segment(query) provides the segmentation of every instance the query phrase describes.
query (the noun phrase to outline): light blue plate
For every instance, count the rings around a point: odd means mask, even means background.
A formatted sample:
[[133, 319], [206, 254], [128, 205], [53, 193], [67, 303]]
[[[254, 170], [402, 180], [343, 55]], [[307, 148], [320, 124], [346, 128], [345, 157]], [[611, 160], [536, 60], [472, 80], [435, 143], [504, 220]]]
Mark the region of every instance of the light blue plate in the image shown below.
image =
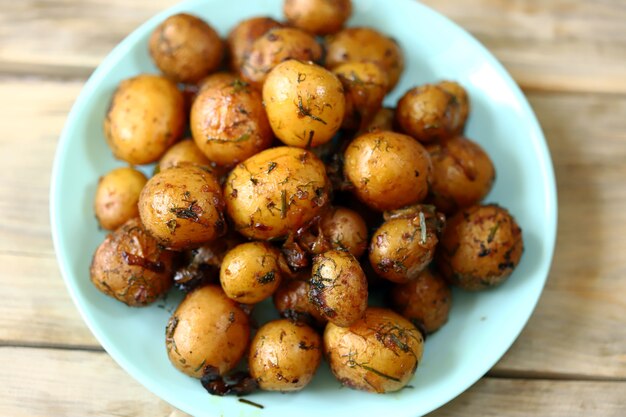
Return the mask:
[[144, 72], [156, 72], [147, 52], [147, 39], [152, 29], [168, 15], [183, 11], [192, 12], [206, 19], [224, 35], [238, 20], [255, 15], [281, 16], [281, 0], [193, 0], [179, 4], [148, 21], [117, 46], [92, 75], [73, 107], [59, 143], [53, 170], [51, 194], [51, 220], [54, 243], [59, 263], [70, 294], [91, 330], [109, 354], [129, 373], [156, 394], [176, 407], [196, 416], [286, 416], [355, 415], [366, 416], [393, 415], [397, 417], [422, 415], [444, 404], [465, 390], [487, 372], [507, 350], [525, 325], [542, 291], [552, 258], [557, 222], [555, 179], [548, 150], [537, 120], [516, 84], [493, 56], [472, 37], [452, 22], [413, 0], [355, 0], [355, 12], [348, 25], [372, 26], [396, 38], [406, 54], [406, 71], [388, 103], [393, 104], [404, 91], [417, 84], [444, 79], [458, 80], [468, 89], [473, 105], [467, 135], [482, 145], [495, 161], [497, 176], [495, 187], [486, 200], [508, 207], [523, 229], [526, 250], [519, 267], [506, 283], [497, 289], [477, 294], [455, 292], [449, 324], [427, 340], [425, 355], [410, 388], [394, 394], [374, 395], [341, 388], [324, 364], [309, 387], [297, 394], [255, 393], [248, 398], [265, 406], [264, 411], [239, 402], [235, 397], [210, 397], [198, 382], [180, 373], [170, 365], [164, 347], [164, 329], [170, 313], [180, 297], [173, 296], [148, 308], [131, 309], [99, 293], [90, 283], [88, 270], [92, 254], [106, 234], [98, 231], [92, 208], [92, 201], [98, 177], [121, 163], [113, 158], [103, 139], [102, 123], [112, 92], [120, 80]]

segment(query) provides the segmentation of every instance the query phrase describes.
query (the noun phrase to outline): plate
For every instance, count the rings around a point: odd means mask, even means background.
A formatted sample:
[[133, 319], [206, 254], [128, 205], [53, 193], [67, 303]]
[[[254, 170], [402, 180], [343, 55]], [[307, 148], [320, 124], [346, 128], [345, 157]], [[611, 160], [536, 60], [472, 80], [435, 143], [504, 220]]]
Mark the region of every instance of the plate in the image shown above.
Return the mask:
[[497, 174], [495, 187], [485, 201], [501, 203], [516, 217], [524, 232], [525, 253], [516, 271], [501, 287], [481, 293], [465, 293], [455, 290], [449, 323], [427, 340], [424, 358], [409, 388], [393, 394], [377, 395], [341, 388], [324, 363], [311, 385], [301, 392], [293, 394], [258, 392], [247, 398], [264, 406], [262, 410], [233, 398], [209, 396], [197, 381], [180, 373], [169, 363], [164, 346], [164, 328], [171, 312], [181, 297], [175, 294], [147, 308], [132, 309], [98, 292], [89, 280], [89, 265], [93, 252], [106, 235], [98, 229], [93, 213], [92, 201], [99, 176], [122, 164], [114, 159], [104, 140], [102, 123], [111, 95], [120, 80], [144, 72], [157, 72], [148, 55], [147, 42], [150, 32], [169, 14], [186, 11], [204, 18], [223, 35], [239, 20], [256, 15], [269, 15], [281, 19], [281, 0], [193, 0], [178, 4], [143, 24], [116, 47], [90, 77], [71, 111], [59, 143], [53, 168], [51, 194], [51, 219], [53, 239], [59, 264], [69, 292], [87, 324], [107, 352], [131, 375], [157, 395], [181, 410], [196, 416], [291, 416], [296, 410], [299, 417], [318, 416], [330, 412], [337, 415], [386, 415], [392, 410], [395, 417], [423, 415], [451, 400], [484, 375], [509, 348], [529, 318], [542, 291], [551, 263], [557, 223], [556, 191], [552, 164], [543, 135], [531, 108], [515, 83], [493, 56], [471, 36], [446, 18], [413, 0], [394, 0], [393, 5], [383, 0], [354, 0], [355, 9], [348, 26], [364, 25], [373, 27], [398, 39], [406, 57], [406, 72], [387, 102], [394, 103], [404, 91], [417, 84], [445, 79], [458, 80], [468, 89], [473, 107], [466, 134], [485, 148], [495, 162]]

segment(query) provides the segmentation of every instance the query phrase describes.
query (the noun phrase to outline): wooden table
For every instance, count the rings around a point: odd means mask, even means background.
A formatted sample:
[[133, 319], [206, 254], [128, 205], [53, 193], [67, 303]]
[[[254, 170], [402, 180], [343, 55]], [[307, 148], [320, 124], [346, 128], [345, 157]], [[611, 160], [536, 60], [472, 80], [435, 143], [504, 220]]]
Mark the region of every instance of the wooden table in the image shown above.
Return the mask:
[[[503, 359], [471, 389], [432, 415], [437, 416], [626, 416], [626, 253], [626, 153], [626, 2], [622, 0], [429, 0], [425, 1], [469, 30], [499, 57], [525, 91], [544, 128], [555, 165], [559, 194], [559, 232], [554, 262], [545, 291], [526, 329]], [[0, 416], [162, 416], [183, 415], [139, 385], [110, 359], [84, 325], [66, 291], [58, 269], [50, 237], [48, 198], [52, 159], [67, 113], [89, 74], [111, 48], [140, 23], [176, 0], [0, 0], [0, 293]]]

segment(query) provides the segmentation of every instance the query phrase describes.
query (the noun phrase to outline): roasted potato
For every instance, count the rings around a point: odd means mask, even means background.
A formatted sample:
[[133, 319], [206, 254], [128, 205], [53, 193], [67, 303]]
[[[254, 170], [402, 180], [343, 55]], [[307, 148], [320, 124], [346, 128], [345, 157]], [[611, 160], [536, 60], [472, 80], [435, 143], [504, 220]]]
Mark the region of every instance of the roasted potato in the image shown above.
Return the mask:
[[148, 234], [141, 224], [138, 218], [132, 218], [112, 233], [108, 235], [102, 244], [95, 250], [90, 269], [91, 282], [102, 292], [130, 306], [146, 306], [165, 294], [170, 288], [172, 284], [174, 253], [163, 249], [153, 237]]
[[342, 84], [336, 76], [324, 68], [310, 62], [304, 62], [293, 60], [288, 60], [276, 66], [269, 74], [263, 87], [263, 99], [271, 127], [278, 138], [287, 145], [308, 148], [317, 146], [329, 142], [341, 127], [345, 111], [345, 98]]
[[367, 241], [368, 232], [366, 224], [362, 217], [356, 211], [343, 207], [332, 207], [330, 211], [321, 217], [320, 224], [323, 236], [329, 241], [330, 245], [333, 249], [346, 250], [352, 254], [355, 258], [359, 258], [365, 251], [367, 247]]
[[423, 354], [423, 335], [409, 321], [392, 311], [381, 308], [370, 307], [366, 311], [364, 317], [349, 327], [341, 327], [329, 322], [324, 333], [324, 350], [332, 372], [342, 384], [351, 388], [378, 393], [398, 391], [408, 384], [415, 372]]
[[349, 326], [362, 317], [367, 307], [368, 295], [367, 280], [359, 263], [349, 252], [335, 250], [331, 250], [315, 257], [313, 261], [312, 276], [310, 281], [309, 298], [316, 306], [323, 317], [338, 326]]
[[115, 157], [131, 164], [145, 164], [157, 161], [171, 145], [175, 143], [182, 135], [185, 123], [184, 99], [182, 94], [173, 82], [163, 76], [144, 74], [129, 79], [123, 80], [113, 95], [104, 123], [104, 131], [107, 142]]
[[223, 235], [226, 231], [226, 224], [223, 213], [224, 203], [220, 185], [215, 177], [204, 169], [193, 165], [182, 165], [160, 172], [150, 179], [142, 191], [139, 201], [139, 210], [142, 222], [146, 228], [162, 245], [173, 250], [183, 250], [198, 247]]
[[358, 137], [351, 142], [344, 153], [344, 173], [346, 178], [354, 187], [352, 191], [362, 202], [379, 211], [395, 209], [422, 201], [427, 196], [429, 185], [432, 180], [432, 168], [430, 157], [424, 147], [410, 137], [401, 134], [388, 131], [368, 133]]
[[357, 132], [357, 136], [367, 133], [377, 132], [382, 131], [394, 131], [394, 125], [395, 109], [391, 108], [384, 107], [379, 110], [367, 124]]
[[453, 81], [442, 81], [436, 84], [437, 86], [453, 96], [453, 100], [455, 101], [457, 106], [456, 110], [458, 113], [458, 117], [462, 122], [462, 127], [460, 127], [459, 133], [462, 133], [465, 127], [471, 108], [468, 93], [462, 85]]
[[449, 282], [466, 290], [474, 291], [486, 289], [500, 284], [511, 274], [520, 261], [523, 251], [522, 231], [514, 219], [507, 210], [494, 204], [469, 207], [459, 212], [449, 220], [436, 253], [436, 263], [439, 270]]
[[248, 54], [254, 41], [271, 29], [283, 27], [282, 23], [278, 22], [270, 17], [254, 17], [242, 21], [233, 28], [228, 35], [227, 40], [227, 44], [229, 48], [229, 62], [231, 70], [238, 72], [243, 64], [245, 56]]
[[401, 48], [395, 40], [384, 35], [371, 28], [359, 27], [345, 29], [327, 38], [326, 43], [326, 58], [325, 65], [331, 69], [348, 62], [371, 62], [378, 65], [389, 77], [388, 90], [393, 89], [399, 80], [404, 68], [404, 57]]
[[[216, 72], [202, 79], [198, 84], [198, 93], [205, 88], [213, 88], [225, 84], [229, 85], [234, 83], [238, 80], [241, 80], [237, 74], [229, 72]], [[197, 94], [194, 99], [197, 98]]]
[[291, 25], [316, 35], [326, 35], [335, 33], [342, 28], [346, 20], [350, 17], [352, 10], [351, 0], [285, 0], [283, 10], [287, 22]]
[[169, 17], [154, 30], [149, 40], [149, 51], [157, 67], [167, 76], [176, 81], [186, 83], [195, 83], [218, 68], [223, 60], [224, 52], [224, 44], [215, 30], [203, 20], [195, 16], [183, 12]]
[[198, 165], [215, 171], [215, 164], [207, 158], [197, 146], [192, 139], [186, 139], [177, 143], [170, 147], [160, 160], [158, 166], [158, 172], [163, 171], [172, 167], [187, 164]]
[[259, 329], [251, 343], [248, 361], [251, 375], [257, 382], [261, 389], [271, 391], [297, 391], [305, 387], [312, 379], [320, 363], [322, 354], [322, 340], [315, 330], [302, 323], [295, 323], [289, 320], [283, 319], [268, 322]]
[[139, 215], [138, 208], [138, 204], [139, 196], [143, 187], [147, 183], [147, 179], [143, 173], [131, 167], [124, 167], [114, 169], [99, 179], [94, 200], [94, 212], [100, 226], [104, 229], [111, 230], [115, 230], [127, 221]]
[[309, 300], [310, 283], [308, 281], [295, 279], [295, 280], [284, 281], [282, 285], [277, 289], [273, 296], [274, 305], [276, 309], [282, 317], [294, 321], [299, 321], [317, 327], [321, 327], [325, 325], [327, 321], [320, 313], [316, 306]]
[[309, 151], [303, 149], [287, 147], [278, 147], [263, 151], [236, 166], [227, 177], [224, 190], [227, 212], [237, 231], [249, 238], [264, 240], [285, 237], [291, 232], [294, 232], [315, 218], [330, 199], [330, 184], [325, 172], [323, 163]]
[[227, 297], [219, 286], [209, 285], [197, 289], [187, 295], [170, 318], [166, 328], [166, 347], [169, 358], [173, 365], [182, 372], [195, 378], [201, 378], [205, 373], [214, 372], [224, 375], [236, 366], [244, 355], [249, 345], [250, 331], [249, 317], [235, 302]]

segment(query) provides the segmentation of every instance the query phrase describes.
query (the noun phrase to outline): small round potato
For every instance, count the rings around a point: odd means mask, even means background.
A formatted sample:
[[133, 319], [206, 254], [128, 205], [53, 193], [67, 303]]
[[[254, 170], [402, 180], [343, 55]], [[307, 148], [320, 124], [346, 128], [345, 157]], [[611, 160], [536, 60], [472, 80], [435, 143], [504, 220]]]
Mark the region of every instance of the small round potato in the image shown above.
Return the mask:
[[249, 345], [250, 327], [248, 315], [232, 300], [227, 297], [219, 286], [209, 285], [196, 289], [185, 297], [169, 320], [166, 330], [166, 347], [169, 358], [173, 365], [182, 372], [195, 378], [201, 378], [205, 372], [216, 372], [223, 375], [235, 368], [244, 355]]
[[255, 304], [272, 295], [281, 283], [281, 273], [278, 259], [280, 255], [279, 251], [268, 243], [264, 242], [249, 242], [236, 246], [227, 253], [221, 265], [220, 274], [220, 282], [225, 293], [228, 297], [240, 303], [249, 304]]
[[344, 172], [347, 180], [354, 185], [353, 193], [363, 202], [372, 208], [381, 211], [395, 209], [422, 201], [426, 197], [432, 177], [432, 168], [430, 157], [424, 147], [409, 136], [387, 131], [367, 133], [354, 139], [347, 148], [345, 152]]
[[332, 249], [346, 250], [352, 254], [355, 258], [359, 258], [365, 251], [367, 247], [367, 241], [368, 231], [366, 223], [363, 219], [356, 211], [343, 207], [336, 206], [332, 208], [327, 214], [323, 216], [320, 222], [322, 232], [324, 236], [330, 243]]
[[369, 123], [368, 123], [362, 128], [357, 132], [356, 136], [359, 136], [368, 133], [384, 131], [394, 131], [394, 125], [395, 109], [383, 107], [375, 114]]
[[377, 64], [389, 77], [389, 82], [388, 87], [389, 91], [395, 87], [401, 75], [404, 68], [404, 59], [402, 51], [396, 41], [370, 28], [358, 27], [344, 29], [336, 34], [329, 37], [326, 43], [326, 58], [325, 65], [331, 69], [348, 62], [371, 62]]
[[369, 307], [365, 313], [364, 317], [349, 327], [339, 327], [332, 323], [327, 324], [324, 334], [324, 350], [333, 373], [342, 384], [351, 388], [372, 392], [381, 393], [397, 391], [406, 386], [414, 374], [422, 357], [424, 341], [421, 333], [409, 321], [390, 310], [381, 308]]
[[255, 378], [261, 390], [276, 391], [297, 391], [303, 389], [312, 379], [321, 361], [322, 353], [322, 339], [315, 330], [302, 323], [295, 323], [289, 320], [283, 319], [268, 322], [259, 329], [251, 343], [248, 363], [251, 376]]
[[205, 88], [214, 88], [221, 85], [225, 84], [229, 85], [234, 83], [239, 79], [238, 75], [230, 72], [216, 72], [204, 78], [199, 82], [198, 87], [198, 94]]
[[336, 76], [324, 68], [310, 62], [302, 62], [294, 60], [288, 60], [276, 66], [269, 74], [263, 87], [263, 98], [270, 124], [276, 136], [285, 144], [304, 148], [314, 147], [329, 142], [341, 127], [345, 111], [345, 98], [342, 84]]
[[480, 290], [496, 286], [505, 280], [513, 271], [520, 261], [523, 251], [522, 231], [508, 211], [494, 204], [474, 206], [463, 210], [450, 219], [441, 238], [441, 243], [436, 255], [436, 261], [438, 269], [449, 282], [466, 290]]
[[320, 313], [330, 322], [338, 326], [349, 326], [362, 317], [367, 307], [368, 296], [367, 279], [358, 261], [348, 252], [335, 250], [331, 250], [315, 257], [313, 261], [312, 274], [310, 282], [309, 298], [317, 307]]
[[162, 244], [171, 250], [182, 250], [198, 247], [223, 235], [226, 231], [226, 224], [223, 213], [224, 205], [220, 186], [216, 178], [204, 169], [193, 165], [183, 165], [160, 172], [150, 179], [142, 191], [139, 202], [139, 210], [142, 222], [148, 231]]
[[283, 282], [274, 294], [273, 299], [274, 304], [281, 317], [295, 321], [299, 321], [313, 326], [320, 327], [324, 326], [327, 321], [320, 313], [316, 306], [309, 300], [310, 282], [296, 279]]
[[153, 237], [148, 234], [137, 217], [129, 220], [115, 231], [107, 236], [103, 243], [99, 246], [94, 254], [90, 269], [91, 282], [102, 292], [130, 306], [146, 306], [165, 294], [170, 288], [172, 284], [174, 253], [163, 249]]
[[245, 55], [243, 63], [240, 70], [242, 77], [247, 81], [259, 88], [262, 86], [269, 72], [277, 65], [284, 61], [292, 59], [297, 60], [318, 62], [322, 56], [322, 47], [317, 42], [314, 37], [305, 32], [295, 28], [276, 28], [268, 31], [254, 42], [251, 47], [249, 52]]
[[342, 28], [346, 20], [350, 17], [352, 10], [351, 0], [285, 0], [283, 10], [285, 16], [289, 24], [316, 35], [326, 35], [335, 33]]
[[213, 164], [202, 152], [197, 146], [192, 139], [186, 139], [179, 142], [170, 147], [160, 160], [158, 166], [159, 172], [179, 165], [190, 164], [204, 167], [213, 168]]
[[463, 121], [459, 133], [463, 132], [466, 122], [470, 113], [470, 109], [471, 107], [468, 94], [466, 90], [459, 83], [452, 81], [441, 81], [436, 85], [448, 93], [452, 95], [458, 107], [457, 110], [459, 119]]
[[231, 83], [221, 82], [203, 86], [192, 106], [191, 111], [190, 126], [195, 143], [206, 156], [211, 160], [222, 166], [230, 166], [242, 161], [270, 146], [273, 136], [262, 101], [260, 93], [250, 87], [247, 83], [237, 79]]
[[131, 164], [145, 164], [157, 161], [173, 143], [179, 139], [183, 132], [186, 117], [185, 112], [183, 95], [172, 81], [162, 76], [144, 74], [122, 81], [114, 94], [104, 122], [104, 131], [107, 142], [116, 158], [123, 160]]
[[131, 218], [138, 217], [138, 202], [141, 191], [147, 181], [147, 179], [144, 174], [131, 167], [121, 167], [113, 170], [100, 178], [98, 184], [95, 195], [94, 204], [94, 209], [96, 217], [101, 227], [108, 230], [115, 230]]
[[421, 142], [426, 143], [453, 137], [462, 133], [467, 117], [467, 101], [463, 105], [461, 100], [439, 85], [426, 84], [407, 91], [397, 104], [396, 117], [396, 122], [402, 131]]
[[345, 115], [342, 126], [347, 129], [358, 129], [362, 128], [368, 124], [378, 112], [381, 109], [383, 100], [388, 89], [388, 75], [376, 64], [369, 62], [349, 62], [333, 68], [333, 73], [337, 75], [341, 82], [344, 88], [346, 97], [346, 108]]
[[248, 159], [234, 168], [226, 179], [224, 193], [228, 215], [233, 222], [237, 231], [249, 238], [265, 240], [284, 237], [304, 226], [320, 214], [321, 210], [330, 200], [330, 186], [323, 163], [311, 152], [303, 149], [287, 147], [279, 147], [266, 150]]
[[451, 291], [448, 285], [443, 278], [436, 273], [433, 273], [430, 268], [426, 268], [416, 279], [405, 284], [401, 285], [395, 285], [391, 291], [391, 301], [395, 310], [410, 321], [418, 328], [429, 334], [434, 332], [443, 326], [447, 321], [452, 299]]
[[195, 83], [218, 68], [222, 61], [224, 54], [224, 44], [215, 30], [203, 20], [195, 16], [183, 12], [169, 17], [154, 30], [149, 40], [149, 51], [158, 68], [167, 76], [178, 82], [189, 83]]
[[254, 17], [242, 21], [233, 28], [228, 35], [227, 40], [227, 44], [229, 48], [230, 56], [230, 69], [236, 72], [241, 68], [245, 57], [249, 52], [254, 41], [271, 29], [283, 27], [281, 23], [269, 17]]
[[429, 201], [436, 206], [438, 210], [446, 214], [451, 214], [461, 209], [479, 203], [491, 190], [495, 177], [495, 169], [491, 160], [484, 150], [477, 144], [461, 136], [457, 136], [442, 142], [427, 147], [433, 164], [433, 180], [430, 190]]

